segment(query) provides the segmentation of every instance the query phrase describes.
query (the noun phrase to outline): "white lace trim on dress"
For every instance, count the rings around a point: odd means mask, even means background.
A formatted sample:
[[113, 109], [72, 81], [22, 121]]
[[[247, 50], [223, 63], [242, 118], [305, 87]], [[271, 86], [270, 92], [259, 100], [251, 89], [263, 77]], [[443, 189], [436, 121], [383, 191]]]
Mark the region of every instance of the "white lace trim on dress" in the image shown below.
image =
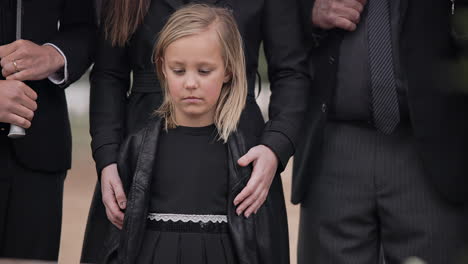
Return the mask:
[[153, 213], [149, 213], [147, 218], [150, 220], [158, 221], [162, 221], [166, 222], [170, 221], [175, 222], [181, 221], [182, 222], [195, 222], [210, 223], [208, 222], [217, 223], [227, 223], [227, 216], [225, 215], [205, 215], [183, 214], [167, 214]]

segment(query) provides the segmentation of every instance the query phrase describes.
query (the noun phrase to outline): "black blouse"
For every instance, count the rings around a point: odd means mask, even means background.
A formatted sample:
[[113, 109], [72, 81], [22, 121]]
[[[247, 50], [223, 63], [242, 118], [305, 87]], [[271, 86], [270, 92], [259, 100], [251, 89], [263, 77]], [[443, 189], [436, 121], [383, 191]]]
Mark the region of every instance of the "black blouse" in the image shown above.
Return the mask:
[[222, 215], [226, 214], [227, 206], [226, 202], [228, 185], [227, 149], [222, 140], [218, 140], [218, 135], [215, 125], [204, 127], [178, 127], [167, 132], [162, 131], [159, 140], [151, 189], [150, 212], [163, 213], [190, 214], [215, 214]]

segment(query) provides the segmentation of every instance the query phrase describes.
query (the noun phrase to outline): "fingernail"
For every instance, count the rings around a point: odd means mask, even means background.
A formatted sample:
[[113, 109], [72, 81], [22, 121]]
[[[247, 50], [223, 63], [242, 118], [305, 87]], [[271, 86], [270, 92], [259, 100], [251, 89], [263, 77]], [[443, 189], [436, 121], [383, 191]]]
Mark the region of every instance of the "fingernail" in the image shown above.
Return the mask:
[[120, 203], [121, 210], [122, 208], [123, 210], [126, 206], [126, 202], [124, 201]]
[[236, 210], [237, 215], [239, 216], [241, 213], [242, 212], [238, 210], [237, 212]]

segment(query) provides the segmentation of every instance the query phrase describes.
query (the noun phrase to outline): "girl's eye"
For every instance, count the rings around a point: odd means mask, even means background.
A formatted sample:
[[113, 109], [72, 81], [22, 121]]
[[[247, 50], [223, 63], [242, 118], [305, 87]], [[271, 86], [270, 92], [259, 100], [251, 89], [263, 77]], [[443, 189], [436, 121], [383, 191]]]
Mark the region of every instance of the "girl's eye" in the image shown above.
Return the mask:
[[176, 75], [180, 75], [184, 73], [186, 71], [182, 69], [174, 69], [172, 70]]
[[211, 71], [211, 70], [200, 69], [199, 72], [200, 74], [204, 75], [208, 75]]

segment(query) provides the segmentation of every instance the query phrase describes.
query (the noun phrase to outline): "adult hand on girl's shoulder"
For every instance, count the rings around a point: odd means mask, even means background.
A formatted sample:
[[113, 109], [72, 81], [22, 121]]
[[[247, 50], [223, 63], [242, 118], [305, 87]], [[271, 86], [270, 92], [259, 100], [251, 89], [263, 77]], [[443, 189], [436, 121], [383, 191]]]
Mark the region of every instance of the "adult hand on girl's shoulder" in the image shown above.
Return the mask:
[[234, 205], [237, 206], [236, 213], [240, 216], [243, 212], [245, 217], [249, 217], [252, 213], [256, 213], [266, 200], [271, 185], [277, 170], [278, 164], [278, 159], [274, 152], [271, 149], [264, 145], [259, 145], [252, 148], [243, 156], [238, 160], [238, 164], [243, 167], [247, 166], [253, 162], [253, 169], [251, 177], [246, 186], [236, 197], [234, 200]]
[[126, 204], [127, 200], [124, 192], [122, 183], [117, 170], [117, 164], [114, 163], [109, 165], [102, 170], [101, 177], [101, 185], [102, 199], [106, 209], [106, 214], [109, 221], [113, 223], [117, 228], [122, 229], [124, 217], [124, 213], [121, 211], [126, 208]]

